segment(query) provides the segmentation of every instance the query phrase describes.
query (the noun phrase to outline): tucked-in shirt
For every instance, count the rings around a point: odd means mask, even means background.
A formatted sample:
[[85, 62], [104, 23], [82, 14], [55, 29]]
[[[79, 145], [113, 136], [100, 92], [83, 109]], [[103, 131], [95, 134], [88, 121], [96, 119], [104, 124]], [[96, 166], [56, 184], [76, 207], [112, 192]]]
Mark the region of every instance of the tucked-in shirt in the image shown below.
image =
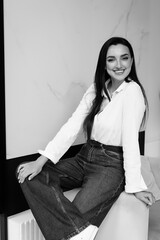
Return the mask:
[[[126, 82], [124, 81], [110, 97], [112, 99], [109, 101], [107, 96], [102, 92], [104, 99], [99, 113], [95, 116], [91, 135], [91, 139], [107, 145], [123, 146], [125, 178], [125, 191], [128, 193], [132, 193], [146, 190], [147, 188], [141, 173], [141, 163], [138, 136], [145, 110], [145, 104], [143, 95], [140, 87], [135, 81]], [[38, 152], [55, 163], [57, 163], [59, 160], [74, 142], [82, 127], [85, 118], [88, 114], [92, 105], [92, 102], [95, 97], [95, 88], [93, 83], [85, 93], [80, 103], [75, 111], [65, 124], [62, 127], [55, 137], [49, 142], [44, 151], [40, 150]]]

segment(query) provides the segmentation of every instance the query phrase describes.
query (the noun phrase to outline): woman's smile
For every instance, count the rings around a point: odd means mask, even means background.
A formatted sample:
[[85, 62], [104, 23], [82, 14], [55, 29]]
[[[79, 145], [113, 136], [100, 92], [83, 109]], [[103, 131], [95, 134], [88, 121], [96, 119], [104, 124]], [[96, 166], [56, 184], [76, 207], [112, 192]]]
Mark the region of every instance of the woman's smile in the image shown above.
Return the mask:
[[120, 75], [122, 75], [124, 73], [125, 69], [117, 69], [112, 71], [116, 72], [115, 73], [115, 74]]

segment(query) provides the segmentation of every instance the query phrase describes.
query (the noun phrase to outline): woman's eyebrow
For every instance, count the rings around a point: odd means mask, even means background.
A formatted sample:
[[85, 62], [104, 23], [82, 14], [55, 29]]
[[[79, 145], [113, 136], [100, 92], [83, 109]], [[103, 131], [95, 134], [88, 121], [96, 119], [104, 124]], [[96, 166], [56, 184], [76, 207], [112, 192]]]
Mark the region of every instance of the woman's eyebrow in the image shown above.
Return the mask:
[[107, 59], [110, 58], [115, 58], [115, 56], [108, 56]]
[[[121, 57], [130, 56], [128, 55], [130, 54], [126, 53], [119, 56]], [[116, 57], [111, 55], [107, 57], [107, 59], [110, 58], [114, 58]]]
[[123, 54], [122, 53], [121, 57], [129, 56], [129, 54], [127, 53]]

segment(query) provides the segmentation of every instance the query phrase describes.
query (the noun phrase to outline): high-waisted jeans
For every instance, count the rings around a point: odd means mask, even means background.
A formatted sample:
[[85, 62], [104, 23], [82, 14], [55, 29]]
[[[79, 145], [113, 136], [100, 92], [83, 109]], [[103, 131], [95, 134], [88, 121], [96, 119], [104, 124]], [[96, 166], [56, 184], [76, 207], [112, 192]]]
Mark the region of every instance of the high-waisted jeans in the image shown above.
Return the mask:
[[[74, 157], [60, 160], [56, 165], [49, 161], [45, 164], [41, 172], [31, 180], [26, 179], [21, 185], [23, 192], [37, 222], [46, 240], [65, 240], [69, 239], [83, 230], [90, 224], [95, 225], [99, 227], [109, 210], [120, 194], [124, 189], [124, 179], [123, 158], [122, 147], [104, 145], [93, 140], [91, 140], [84, 144], [79, 153]], [[64, 196], [63, 192], [76, 188], [80, 188], [80, 190], [73, 201], [72, 203]]]

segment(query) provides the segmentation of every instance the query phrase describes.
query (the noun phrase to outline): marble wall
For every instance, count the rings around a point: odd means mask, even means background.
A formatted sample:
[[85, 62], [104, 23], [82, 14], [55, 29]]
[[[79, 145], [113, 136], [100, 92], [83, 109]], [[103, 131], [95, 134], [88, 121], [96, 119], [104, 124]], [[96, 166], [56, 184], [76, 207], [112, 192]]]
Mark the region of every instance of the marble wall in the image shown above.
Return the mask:
[[[158, 0], [150, 0], [150, 6], [149, 4], [150, 9], [149, 22], [149, 45], [148, 47], [149, 51], [149, 55], [147, 56], [148, 60], [148, 68], [147, 70], [148, 74], [147, 83], [145, 86], [147, 91], [147, 95], [149, 100], [150, 110], [149, 119], [146, 134], [146, 142], [145, 151], [146, 155], [147, 155], [160, 158], [160, 80], [159, 71], [160, 65], [159, 67], [160, 61], [160, 29], [159, 25], [160, 21], [160, 1]], [[146, 67], [144, 70], [145, 71]]]
[[[149, 94], [154, 95], [156, 88], [150, 94], [150, 79], [152, 75], [148, 62], [149, 58], [150, 34], [150, 11], [154, 16], [154, 11], [149, 0], [80, 0], [17, 0], [4, 0], [5, 53], [6, 106], [7, 159], [34, 153], [39, 149], [45, 147], [49, 140], [53, 138], [57, 131], [68, 118], [77, 106], [84, 92], [93, 81], [95, 69], [100, 48], [108, 37], [119, 35], [127, 38], [132, 44], [135, 51], [138, 74], [142, 83]], [[150, 124], [150, 130], [154, 121], [158, 121], [156, 115], [156, 109], [153, 110], [154, 116]], [[150, 137], [155, 138], [155, 135], [151, 129], [147, 136], [147, 141], [150, 142]], [[81, 134], [75, 144], [83, 142], [83, 135]], [[160, 136], [158, 130], [154, 130], [156, 137]]]

